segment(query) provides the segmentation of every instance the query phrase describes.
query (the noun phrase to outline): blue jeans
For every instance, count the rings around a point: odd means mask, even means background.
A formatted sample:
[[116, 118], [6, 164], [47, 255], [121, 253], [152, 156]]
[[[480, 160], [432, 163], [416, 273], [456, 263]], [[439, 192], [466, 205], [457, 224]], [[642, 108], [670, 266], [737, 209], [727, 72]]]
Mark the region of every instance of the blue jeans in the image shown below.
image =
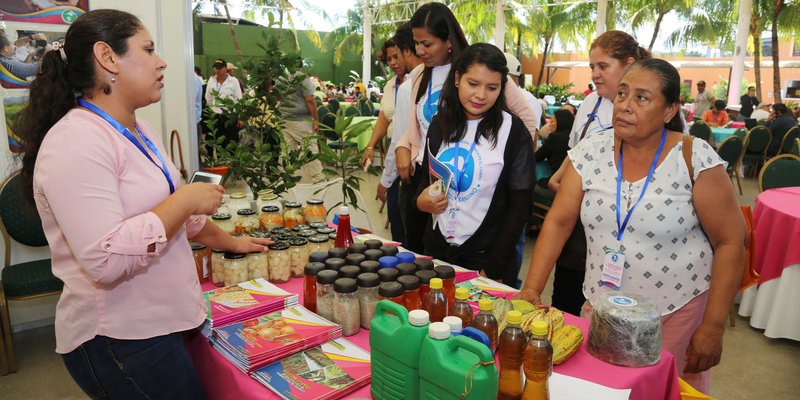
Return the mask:
[[387, 194], [387, 212], [392, 236], [392, 240], [402, 243], [405, 243], [405, 232], [400, 213], [399, 198], [400, 179], [398, 177], [388, 189]]
[[96, 336], [69, 353], [62, 355], [66, 367], [76, 382], [87, 395], [94, 399], [206, 399], [203, 387], [185, 347], [182, 333], [178, 332], [162, 336], [140, 340], [120, 340], [102, 336]]

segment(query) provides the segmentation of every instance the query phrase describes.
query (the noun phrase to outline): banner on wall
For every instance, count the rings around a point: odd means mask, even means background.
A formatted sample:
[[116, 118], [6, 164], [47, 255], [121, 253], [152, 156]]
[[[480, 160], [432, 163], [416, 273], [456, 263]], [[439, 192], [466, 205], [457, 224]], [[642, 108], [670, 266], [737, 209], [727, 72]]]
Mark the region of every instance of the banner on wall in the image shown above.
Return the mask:
[[0, 0], [0, 17], [3, 21], [24, 22], [28, 23], [51, 24], [69, 25], [82, 14], [89, 10], [88, 5], [89, 0]]
[[3, 103], [3, 109], [5, 117], [9, 149], [15, 153], [22, 151], [21, 141], [18, 135], [13, 130], [14, 124], [20, 112], [28, 103], [28, 90], [9, 90], [4, 94]]

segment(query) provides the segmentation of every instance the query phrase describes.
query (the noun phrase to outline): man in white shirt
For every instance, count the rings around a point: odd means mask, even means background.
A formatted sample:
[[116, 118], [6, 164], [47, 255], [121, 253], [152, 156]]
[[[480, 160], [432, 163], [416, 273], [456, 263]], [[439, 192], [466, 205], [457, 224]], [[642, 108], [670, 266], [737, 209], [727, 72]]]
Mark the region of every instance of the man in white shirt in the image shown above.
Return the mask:
[[[509, 70], [508, 77], [518, 85], [524, 96], [530, 104], [535, 116], [536, 122], [536, 126], [537, 132], [541, 125], [542, 109], [539, 102], [534, 95], [524, 88], [519, 85], [519, 79], [521, 72], [521, 62], [513, 55], [506, 52], [505, 54], [508, 70]], [[536, 132], [530, 132], [533, 138], [534, 147], [536, 143]]]
[[221, 98], [226, 98], [234, 100], [238, 100], [242, 98], [242, 91], [238, 80], [234, 77], [228, 75], [226, 60], [219, 58], [213, 63], [214, 75], [208, 79], [205, 95], [205, 98], [212, 111], [217, 117], [215, 126], [217, 131], [217, 135], [222, 134], [226, 139], [222, 146], [224, 146], [231, 141], [238, 141], [238, 131], [243, 125], [243, 121], [231, 121], [228, 124], [228, 117], [223, 114], [223, 110], [221, 106], [217, 104], [216, 94]]
[[770, 113], [771, 103], [763, 103], [759, 105], [757, 109], [753, 111], [750, 117], [758, 121], [765, 121], [770, 117]]

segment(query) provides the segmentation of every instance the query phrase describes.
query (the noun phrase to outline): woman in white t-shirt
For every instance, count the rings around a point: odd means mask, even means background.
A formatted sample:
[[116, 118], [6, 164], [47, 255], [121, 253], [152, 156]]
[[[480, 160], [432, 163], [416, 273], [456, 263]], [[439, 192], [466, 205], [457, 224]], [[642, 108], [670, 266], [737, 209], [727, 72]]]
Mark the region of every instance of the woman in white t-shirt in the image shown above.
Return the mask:
[[[424, 238], [426, 254], [467, 268], [482, 271], [490, 278], [514, 284], [517, 273], [515, 265], [514, 247], [530, 212], [531, 191], [535, 182], [533, 145], [529, 132], [519, 118], [505, 111], [504, 91], [508, 71], [503, 53], [493, 45], [478, 43], [467, 48], [454, 66], [444, 85], [439, 111], [433, 119], [427, 134], [423, 165], [418, 171], [422, 178], [417, 190], [416, 204], [419, 210], [433, 215], [436, 226], [427, 223]], [[437, 195], [432, 195], [428, 187], [436, 187], [440, 183], [429, 184], [437, 175], [442, 178], [448, 174], [452, 176], [447, 187]], [[435, 153], [435, 161], [429, 158]], [[444, 167], [450, 172], [442, 173]]]
[[[625, 74], [619, 83], [615, 100], [612, 133], [587, 138], [570, 151], [567, 171], [534, 248], [530, 272], [519, 297], [537, 303], [558, 254], [579, 217], [586, 231], [587, 251], [583, 294], [591, 303], [597, 294], [615, 289], [645, 295], [662, 310], [662, 345], [674, 355], [679, 375], [701, 391], [708, 393], [710, 368], [719, 363], [725, 324], [731, 303], [740, 283], [744, 257], [745, 225], [725, 169], [726, 164], [705, 141], [684, 135], [679, 114], [680, 77], [676, 69], [664, 60], [650, 59], [637, 62]], [[691, 153], [684, 155], [684, 145], [691, 145]]]

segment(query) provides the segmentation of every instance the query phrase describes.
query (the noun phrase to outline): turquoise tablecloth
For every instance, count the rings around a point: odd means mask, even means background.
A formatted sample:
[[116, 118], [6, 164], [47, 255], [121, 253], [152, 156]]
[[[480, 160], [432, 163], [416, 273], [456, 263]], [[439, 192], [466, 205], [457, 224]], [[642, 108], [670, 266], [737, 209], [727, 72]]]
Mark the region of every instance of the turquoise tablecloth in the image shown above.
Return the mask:
[[553, 115], [553, 113], [557, 110], [561, 108], [561, 105], [548, 105], [546, 108], [546, 114], [549, 115]]
[[733, 135], [736, 130], [735, 128], [712, 127], [712, 135], [711, 140], [713, 145], [717, 146], [723, 141], [729, 137]]

